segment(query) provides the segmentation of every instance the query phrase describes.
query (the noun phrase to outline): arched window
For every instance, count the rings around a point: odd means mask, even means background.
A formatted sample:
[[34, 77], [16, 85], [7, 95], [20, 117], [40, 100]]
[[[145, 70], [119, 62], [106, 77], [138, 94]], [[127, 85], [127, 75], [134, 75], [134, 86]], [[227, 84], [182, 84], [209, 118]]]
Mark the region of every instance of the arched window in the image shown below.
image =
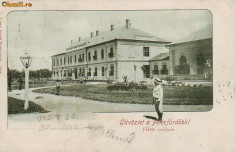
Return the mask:
[[90, 62], [91, 58], [91, 54], [92, 53], [88, 52], [88, 59]]
[[97, 67], [95, 67], [94, 77], [95, 76], [97, 76]]
[[175, 67], [175, 74], [190, 74], [190, 67], [188, 63], [187, 64], [187, 60], [185, 56], [181, 56], [180, 59], [180, 65]]
[[84, 52], [82, 55], [82, 61], [84, 61]]
[[110, 50], [109, 56], [110, 58], [114, 57], [113, 47], [111, 47]]
[[79, 62], [82, 62], [82, 58], [80, 53], [79, 56]]
[[95, 49], [94, 53], [93, 60], [97, 60], [97, 51]]
[[101, 53], [101, 57], [103, 60], [104, 56], [104, 50], [102, 48]]
[[180, 59], [180, 65], [187, 64], [187, 60], [185, 56], [181, 56]]

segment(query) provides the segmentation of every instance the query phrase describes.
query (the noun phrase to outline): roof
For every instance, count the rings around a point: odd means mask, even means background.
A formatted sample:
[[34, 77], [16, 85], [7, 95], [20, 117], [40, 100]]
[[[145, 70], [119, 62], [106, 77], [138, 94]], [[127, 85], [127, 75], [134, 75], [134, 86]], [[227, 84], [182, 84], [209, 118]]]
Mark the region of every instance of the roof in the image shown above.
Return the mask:
[[167, 48], [174, 46], [178, 46], [184, 44], [197, 43], [201, 43], [209, 41], [212, 41], [212, 38], [209, 38], [205, 39], [201, 39], [192, 41], [188, 41], [176, 43], [174, 43], [166, 45]]
[[160, 42], [171, 43], [167, 41], [158, 37], [152, 35], [141, 30], [131, 27], [130, 26], [128, 30], [125, 25], [124, 27], [114, 28], [111, 32], [111, 30], [100, 33], [97, 37], [94, 33], [94, 35], [93, 37], [89, 37], [82, 39], [79, 43], [78, 41], [74, 43], [71, 47], [75, 47], [78, 46], [83, 47], [87, 47], [98, 44], [103, 42], [110, 41], [116, 39], [123, 39], [136, 40], [140, 40], [153, 41]]
[[150, 59], [150, 61], [154, 61], [163, 60], [168, 60], [169, 58], [169, 52], [165, 53], [161, 53]]
[[[71, 46], [66, 49], [68, 51], [64, 53], [76, 51], [78, 49], [82, 49], [95, 45], [106, 42], [118, 39], [122, 40], [126, 40], [145, 41], [163, 43], [169, 44], [170, 42], [160, 38], [152, 35], [143, 31], [130, 26], [129, 28], [125, 28], [127, 27], [126, 26], [115, 28], [111, 31], [112, 30], [101, 32], [97, 37], [95, 33], [94, 32], [93, 37], [89, 37], [83, 38], [79, 41], [73, 42]], [[63, 53], [59, 53], [61, 54], [56, 54], [58, 55], [63, 54]], [[55, 54], [54, 56], [56, 56]]]

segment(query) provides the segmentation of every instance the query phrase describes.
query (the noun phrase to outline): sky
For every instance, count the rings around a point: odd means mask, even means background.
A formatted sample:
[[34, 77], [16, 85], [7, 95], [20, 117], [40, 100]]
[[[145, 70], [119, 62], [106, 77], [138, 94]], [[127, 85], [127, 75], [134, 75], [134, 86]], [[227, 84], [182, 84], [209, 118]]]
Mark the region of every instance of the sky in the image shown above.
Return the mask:
[[91, 32], [95, 33], [98, 29], [100, 32], [110, 30], [110, 25], [114, 23], [114, 28], [117, 27], [125, 26], [125, 20], [130, 18], [131, 26], [171, 42], [178, 42], [192, 36], [191, 35], [196, 33], [202, 29], [212, 30], [212, 16], [209, 11], [205, 10], [158, 10], [153, 11], [14, 11], [8, 14], [8, 65], [10, 69], [22, 70], [23, 66], [19, 58], [26, 52], [33, 57], [32, 63], [30, 67], [31, 70], [44, 69], [51, 69], [51, 56], [58, 53], [64, 52], [71, 43], [71, 40], [78, 40], [78, 36], [83, 38], [89, 37]]

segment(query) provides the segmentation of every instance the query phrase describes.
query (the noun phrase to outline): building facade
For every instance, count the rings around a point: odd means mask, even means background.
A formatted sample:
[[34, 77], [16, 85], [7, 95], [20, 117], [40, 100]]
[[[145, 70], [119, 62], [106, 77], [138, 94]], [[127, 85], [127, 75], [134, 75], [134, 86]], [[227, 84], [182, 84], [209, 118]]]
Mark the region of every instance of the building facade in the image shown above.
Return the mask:
[[168, 49], [169, 47], [170, 57], [170, 75], [179, 74], [189, 74], [193, 75], [198, 74], [204, 74], [205, 71], [212, 71], [212, 38], [207, 38], [209, 39], [203, 39], [192, 41], [167, 45]]
[[152, 74], [153, 77], [158, 77], [162, 78], [171, 77], [179, 80], [186, 79], [212, 79], [212, 44], [212, 38], [208, 38], [206, 39], [202, 39], [184, 42], [176, 43], [167, 45], [165, 46], [169, 49], [169, 53], [162, 53], [150, 59], [150, 67]]
[[150, 73], [151, 77], [155, 77], [156, 76], [160, 78], [164, 78], [165, 76], [169, 75], [170, 64], [169, 59], [169, 54], [168, 52], [166, 53], [161, 53], [150, 59], [149, 64], [150, 62], [150, 70], [151, 68]]
[[123, 76], [127, 76], [128, 80], [137, 82], [151, 78], [150, 77], [150, 69], [149, 60], [155, 56], [161, 53], [167, 52], [169, 50], [164, 46], [171, 43], [170, 42], [151, 35], [138, 29], [131, 27], [130, 20], [126, 19], [126, 25], [122, 27], [114, 28], [114, 24], [110, 26], [110, 30], [101, 33], [97, 30], [95, 33], [91, 33], [90, 37], [83, 39], [79, 37], [77, 41], [71, 41], [71, 46], [67, 48], [65, 52], [58, 54], [52, 56], [52, 63], [53, 79], [73, 79], [73, 80], [85, 78], [88, 80], [103, 81], [109, 80], [116, 81], [123, 81]]

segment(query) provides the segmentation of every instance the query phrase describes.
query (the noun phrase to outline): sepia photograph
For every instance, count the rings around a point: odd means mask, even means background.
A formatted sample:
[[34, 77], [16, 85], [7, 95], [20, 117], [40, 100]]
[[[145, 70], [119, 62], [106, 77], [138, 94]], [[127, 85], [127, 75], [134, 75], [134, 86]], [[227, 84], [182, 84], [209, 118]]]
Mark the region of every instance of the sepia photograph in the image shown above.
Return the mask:
[[37, 116], [45, 114], [55, 115], [65, 113], [70, 113], [71, 117], [79, 119], [73, 113], [84, 114], [83, 120], [91, 120], [88, 115], [95, 113], [123, 113], [154, 112], [154, 114], [144, 116], [147, 120], [151, 119], [161, 122], [164, 118], [164, 112], [209, 112], [213, 107], [213, 17], [210, 10], [170, 10], [124, 11], [11, 11], [7, 17], [7, 41], [8, 63], [7, 75], [8, 85], [8, 125], [14, 122], [32, 120]]

